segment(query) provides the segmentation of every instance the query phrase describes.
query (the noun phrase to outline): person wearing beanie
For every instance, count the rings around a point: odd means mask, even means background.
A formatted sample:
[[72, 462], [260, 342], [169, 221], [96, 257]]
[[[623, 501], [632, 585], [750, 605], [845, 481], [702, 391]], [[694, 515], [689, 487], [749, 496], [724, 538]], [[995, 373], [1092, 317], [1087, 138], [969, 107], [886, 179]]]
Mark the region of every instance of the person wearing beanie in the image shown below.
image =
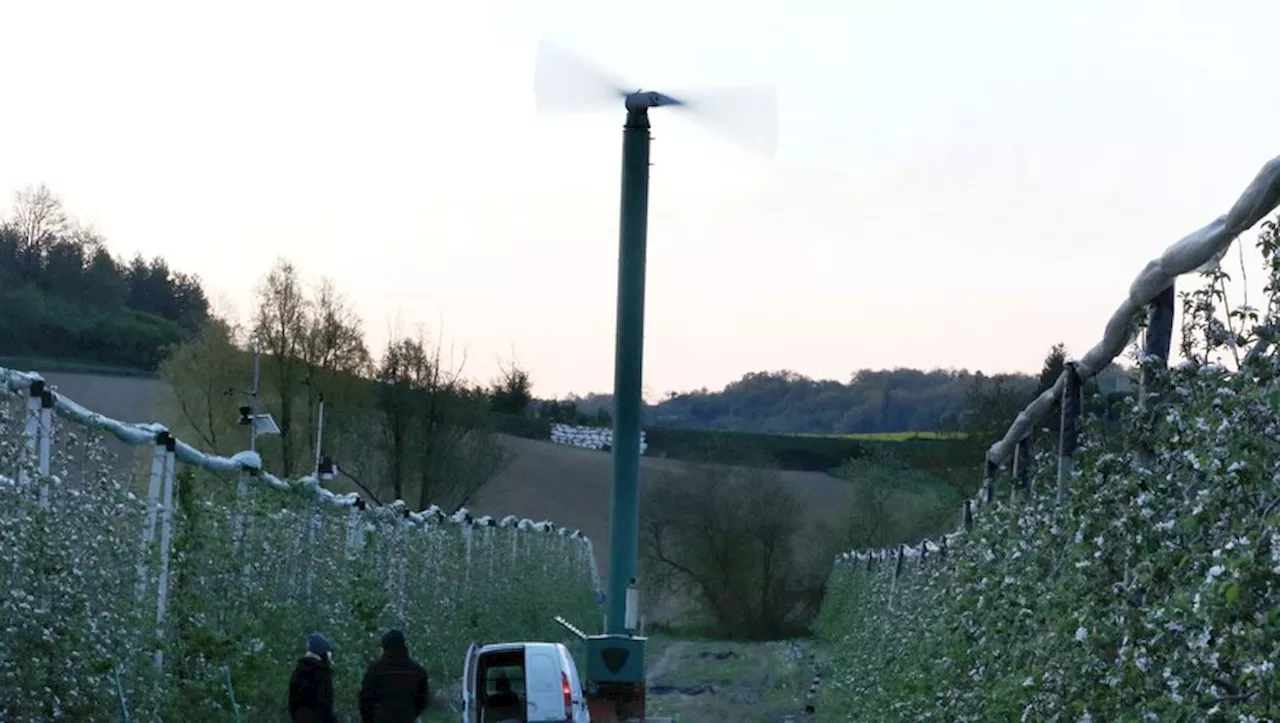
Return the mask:
[[393, 629], [384, 634], [381, 641], [383, 652], [382, 656], [367, 666], [359, 694], [359, 706], [362, 723], [412, 723], [423, 713], [429, 701], [429, 685], [426, 670], [410, 657], [405, 636], [401, 631]]
[[326, 637], [319, 633], [312, 633], [307, 640], [307, 651], [297, 662], [289, 683], [288, 708], [293, 723], [336, 723], [332, 677], [332, 646]]

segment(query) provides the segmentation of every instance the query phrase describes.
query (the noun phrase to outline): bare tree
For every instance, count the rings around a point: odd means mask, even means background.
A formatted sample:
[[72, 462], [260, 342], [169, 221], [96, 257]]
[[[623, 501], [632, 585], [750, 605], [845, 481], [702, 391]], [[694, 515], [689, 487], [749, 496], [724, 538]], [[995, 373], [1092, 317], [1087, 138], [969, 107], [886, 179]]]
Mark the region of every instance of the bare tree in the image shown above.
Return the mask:
[[61, 201], [44, 183], [35, 186], [29, 186], [14, 193], [13, 214], [9, 224], [17, 234], [16, 259], [20, 266], [20, 273], [29, 280], [37, 277], [47, 248], [57, 239], [64, 235], [69, 225], [68, 217]]
[[378, 401], [381, 412], [386, 449], [386, 462], [394, 498], [403, 500], [407, 466], [410, 453], [410, 438], [417, 414], [421, 391], [416, 382], [420, 370], [428, 364], [423, 346], [410, 338], [393, 338], [388, 344], [379, 365], [377, 376], [379, 382]]
[[13, 217], [12, 223], [19, 235], [21, 242], [28, 247], [38, 247], [51, 238], [63, 235], [69, 227], [69, 220], [62, 202], [44, 183], [22, 189], [14, 193]]
[[281, 470], [285, 476], [292, 476], [299, 462], [294, 435], [295, 403], [305, 377], [304, 354], [310, 317], [311, 305], [305, 294], [299, 273], [290, 261], [280, 258], [258, 288], [254, 327], [262, 346], [264, 376], [270, 377], [281, 436]]
[[356, 413], [337, 417], [333, 412], [344, 410], [350, 412], [361, 405], [363, 385], [358, 382], [369, 370], [371, 363], [360, 320], [331, 279], [321, 280], [309, 305], [302, 351], [308, 415], [305, 445], [314, 459], [319, 396], [323, 394], [329, 411], [329, 428], [346, 421], [363, 422]]
[[429, 343], [420, 332], [417, 337], [392, 338], [382, 358], [377, 376], [380, 386], [378, 397], [382, 417], [388, 474], [395, 497], [403, 498], [411, 481], [416, 486], [418, 507], [424, 508], [432, 504], [451, 509], [467, 504], [479, 488], [509, 461], [509, 454], [494, 437], [487, 421], [487, 400], [482, 392], [468, 388], [462, 378], [462, 363], [455, 365], [444, 360], [442, 345]]

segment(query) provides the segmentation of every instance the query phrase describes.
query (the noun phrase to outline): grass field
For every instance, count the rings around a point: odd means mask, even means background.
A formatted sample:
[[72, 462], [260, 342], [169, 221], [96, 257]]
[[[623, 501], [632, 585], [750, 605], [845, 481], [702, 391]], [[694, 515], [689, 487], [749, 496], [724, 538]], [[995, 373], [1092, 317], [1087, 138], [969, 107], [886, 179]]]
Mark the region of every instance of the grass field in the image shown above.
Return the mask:
[[31, 357], [0, 356], [0, 367], [25, 371], [37, 370], [44, 374], [54, 372], [89, 375], [103, 375], [117, 377], [132, 377], [148, 379], [158, 379], [158, 373], [138, 369], [88, 362], [65, 361]]
[[967, 434], [962, 432], [913, 431], [909, 432], [861, 433], [828, 435], [815, 434], [811, 435], [797, 435], [806, 436], [886, 442], [895, 442], [913, 440], [962, 440], [967, 438]]

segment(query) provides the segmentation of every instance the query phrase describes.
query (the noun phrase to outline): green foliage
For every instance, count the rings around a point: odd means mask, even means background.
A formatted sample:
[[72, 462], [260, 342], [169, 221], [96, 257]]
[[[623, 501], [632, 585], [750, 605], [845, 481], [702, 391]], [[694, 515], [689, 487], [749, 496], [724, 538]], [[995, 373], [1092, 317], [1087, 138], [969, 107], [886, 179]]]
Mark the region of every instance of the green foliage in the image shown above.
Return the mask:
[[514, 362], [502, 366], [500, 376], [492, 382], [489, 394], [490, 410], [495, 413], [511, 415], [524, 415], [532, 401], [532, 380], [527, 371], [521, 368]]
[[547, 419], [517, 415], [492, 413], [488, 416], [494, 425], [495, 431], [512, 436], [536, 440], [549, 440], [551, 433], [552, 422]]
[[549, 422], [580, 426], [612, 427], [612, 419], [608, 410], [600, 407], [590, 414], [580, 407], [578, 402], [572, 399], [564, 400], [541, 400], [536, 402], [536, 416]]
[[797, 490], [783, 483], [775, 472], [767, 469], [688, 464], [675, 471], [647, 478], [640, 535], [644, 583], [660, 597], [689, 597], [708, 618], [715, 636], [743, 639], [779, 639], [806, 632], [820, 601], [822, 582], [829, 553], [804, 523], [803, 502]]
[[[1036, 379], [1027, 375], [986, 375], [966, 370], [921, 370], [901, 368], [890, 370], [859, 370], [845, 383], [834, 380], [816, 380], [790, 371], [750, 373], [719, 391], [702, 390], [670, 394], [659, 403], [646, 407], [646, 424], [674, 428], [733, 430], [777, 434], [843, 434], [958, 430], [970, 407], [969, 395], [975, 386], [998, 384], [1027, 399], [1035, 391]], [[1103, 389], [1115, 390], [1124, 371], [1112, 366], [1102, 373]], [[593, 398], [594, 404], [607, 404], [608, 397]]]
[[977, 469], [968, 470], [968, 488], [956, 486], [945, 477], [929, 471], [912, 467], [888, 452], [880, 452], [864, 458], [849, 460], [832, 474], [853, 483], [856, 497], [850, 507], [850, 516], [840, 538], [843, 549], [858, 549], [890, 546], [917, 540], [936, 533], [957, 519], [963, 497], [976, 486]]
[[647, 454], [651, 456], [695, 460], [724, 464], [734, 464], [744, 457], [763, 457], [782, 469], [824, 471], [838, 468], [847, 458], [864, 456], [869, 448], [868, 443], [844, 438], [777, 435], [713, 430], [647, 428], [645, 432], [648, 445]]
[[148, 261], [136, 256], [129, 264], [114, 259], [105, 249], [100, 238], [68, 220], [59, 200], [45, 187], [20, 192], [11, 218], [0, 222], [0, 307], [6, 310], [0, 321], [0, 347], [6, 354], [43, 356], [152, 370], [160, 363], [167, 347], [193, 335], [208, 318], [208, 304], [198, 278], [172, 271], [161, 257]]
[[[585, 623], [598, 615], [593, 595], [595, 585], [589, 545], [565, 535], [533, 529], [530, 523], [478, 526], [441, 521], [410, 526], [399, 507], [353, 515], [351, 510], [318, 504], [298, 488], [285, 492], [254, 485], [246, 499], [237, 498], [235, 480], [187, 470], [178, 475], [167, 614], [162, 627], [156, 627], [160, 526], [149, 552], [139, 555], [147, 507], [113, 477], [99, 441], [60, 427], [49, 508], [41, 507], [37, 491], [0, 477], [0, 573], [8, 583], [0, 609], [0, 718], [14, 722], [57, 719], [97, 720], [121, 710], [114, 681], [118, 669], [133, 720], [234, 720], [226, 684], [229, 674], [244, 720], [273, 720], [281, 715], [289, 675], [310, 631], [322, 631], [335, 643], [335, 684], [340, 714], [350, 720], [364, 663], [377, 655], [379, 634], [392, 625], [407, 631], [414, 654], [429, 668], [438, 691], [458, 676], [465, 648], [472, 640], [560, 639], [562, 632], [552, 619], [557, 613]], [[0, 398], [0, 469], [7, 477], [20, 467], [22, 398]], [[154, 651], [163, 650], [163, 669], [155, 669]], [[236, 518], [244, 516], [243, 535], [236, 541]]]
[[[1280, 283], [1276, 225], [1267, 221], [1260, 244], [1271, 265], [1268, 313], [1262, 318], [1248, 307], [1226, 313], [1221, 270], [1208, 274], [1209, 287], [1184, 295], [1183, 365], [1157, 374], [1147, 405], [1125, 404], [1118, 433], [1108, 433], [1105, 417], [1089, 418], [1065, 501], [1054, 501], [1056, 467], [1049, 444], [1036, 454], [1033, 495], [982, 507], [969, 534], [949, 536], [947, 554], [909, 555], [897, 580], [893, 555], [872, 559], [842, 554], [831, 573], [817, 629], [831, 650], [819, 711], [853, 720], [1166, 720], [1273, 721], [1280, 712], [1280, 613], [1280, 438], [1276, 437], [1280, 358], [1264, 352], [1245, 363], [1247, 349], [1276, 326]], [[1229, 373], [1222, 360], [1245, 370]]]
[[850, 458], [862, 458], [876, 450], [890, 450], [909, 465], [925, 469], [938, 469], [974, 465], [970, 444], [962, 439], [915, 439], [885, 442], [834, 437], [758, 434], [754, 433], [685, 429], [647, 428], [648, 455], [652, 456], [730, 464], [748, 463], [751, 459], [762, 458], [781, 469], [827, 472], [838, 468]]

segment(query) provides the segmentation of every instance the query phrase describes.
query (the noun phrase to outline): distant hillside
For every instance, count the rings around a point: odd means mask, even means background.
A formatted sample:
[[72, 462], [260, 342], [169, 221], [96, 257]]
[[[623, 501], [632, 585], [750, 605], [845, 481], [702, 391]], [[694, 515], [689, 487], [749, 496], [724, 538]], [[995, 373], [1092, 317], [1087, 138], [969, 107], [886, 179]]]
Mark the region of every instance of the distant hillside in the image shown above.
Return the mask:
[[[648, 427], [727, 430], [775, 434], [854, 434], [926, 431], [949, 431], [963, 429], [972, 391], [983, 385], [1003, 384], [1011, 393], [1029, 399], [1040, 386], [1041, 376], [1027, 374], [991, 375], [965, 370], [921, 370], [900, 368], [891, 370], [863, 370], [853, 373], [849, 381], [817, 380], [788, 370], [751, 373], [717, 391], [701, 390], [670, 394], [659, 403], [645, 406], [645, 422]], [[1112, 364], [1097, 380], [1103, 393], [1129, 390], [1128, 371]], [[573, 399], [586, 415], [612, 408], [612, 395], [595, 394]]]

